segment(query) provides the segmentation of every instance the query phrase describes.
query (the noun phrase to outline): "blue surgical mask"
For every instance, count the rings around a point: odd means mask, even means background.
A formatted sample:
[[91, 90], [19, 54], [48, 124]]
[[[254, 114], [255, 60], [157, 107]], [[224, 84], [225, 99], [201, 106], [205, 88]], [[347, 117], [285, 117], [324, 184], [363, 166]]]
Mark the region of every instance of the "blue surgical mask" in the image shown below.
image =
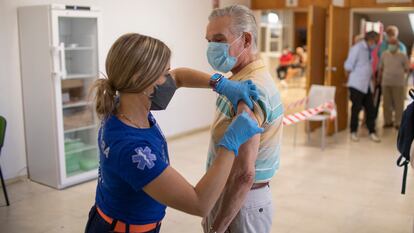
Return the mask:
[[233, 69], [237, 62], [237, 58], [244, 52], [244, 50], [236, 57], [230, 55], [229, 52], [231, 45], [233, 44], [243, 36], [241, 36], [231, 43], [232, 44], [227, 43], [209, 42], [207, 52], [207, 58], [209, 63], [212, 67], [213, 69], [221, 72], [226, 73]]
[[376, 49], [377, 45], [375, 44], [373, 44], [369, 46], [369, 49], [372, 51]]
[[390, 44], [392, 45], [388, 45], [388, 49], [389, 51], [394, 53], [395, 51], [396, 53], [399, 48], [398, 49], [397, 45], [394, 44]]

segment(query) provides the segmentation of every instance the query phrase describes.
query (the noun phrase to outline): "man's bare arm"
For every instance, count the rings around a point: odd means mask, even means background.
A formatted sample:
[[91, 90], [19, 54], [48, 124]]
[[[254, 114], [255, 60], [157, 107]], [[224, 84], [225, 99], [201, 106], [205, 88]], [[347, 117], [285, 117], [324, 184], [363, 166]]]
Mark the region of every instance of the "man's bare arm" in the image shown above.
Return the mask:
[[[250, 191], [255, 179], [255, 162], [257, 158], [260, 141], [260, 135], [258, 134], [253, 137], [240, 147], [238, 156], [235, 160], [224, 191], [221, 207], [213, 224], [213, 229], [220, 233], [224, 232], [228, 227], [243, 205], [245, 201], [248, 192]], [[238, 106], [238, 114], [244, 111], [248, 112], [253, 118], [254, 116], [251, 110], [241, 101]]]

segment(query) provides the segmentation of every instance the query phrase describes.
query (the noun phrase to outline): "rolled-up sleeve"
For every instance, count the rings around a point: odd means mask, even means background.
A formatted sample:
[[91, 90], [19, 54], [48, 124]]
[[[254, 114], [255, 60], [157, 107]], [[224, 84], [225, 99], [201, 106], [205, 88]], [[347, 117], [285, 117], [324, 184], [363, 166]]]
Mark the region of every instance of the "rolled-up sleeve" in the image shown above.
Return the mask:
[[353, 46], [350, 50], [347, 58], [344, 64], [344, 67], [346, 71], [350, 72], [354, 70], [358, 55], [358, 51], [357, 47]]

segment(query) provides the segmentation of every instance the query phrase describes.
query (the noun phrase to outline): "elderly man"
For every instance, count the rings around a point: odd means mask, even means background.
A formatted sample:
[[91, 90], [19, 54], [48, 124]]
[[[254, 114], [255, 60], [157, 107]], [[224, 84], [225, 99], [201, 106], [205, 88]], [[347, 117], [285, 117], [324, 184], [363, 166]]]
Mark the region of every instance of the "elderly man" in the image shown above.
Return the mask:
[[[381, 44], [378, 50], [378, 62], [375, 64], [377, 65], [376, 82], [377, 87], [376, 90], [376, 100], [374, 101], [376, 116], [378, 115], [381, 100], [380, 96], [384, 91], [384, 87], [382, 86], [380, 74], [381, 73], [379, 65], [380, 65], [381, 58], [384, 53], [388, 51], [391, 39], [392, 40], [398, 40], [399, 31], [397, 26], [391, 25], [386, 28], [385, 33], [384, 39]], [[400, 53], [407, 55], [407, 49], [405, 45], [400, 41], [398, 41], [397, 48], [398, 48]], [[384, 126], [387, 126], [387, 122], [386, 125]]]
[[[395, 25], [390, 25], [385, 29], [386, 37], [382, 42], [378, 51], [378, 57], [381, 58], [383, 52], [387, 51], [388, 50], [389, 40], [392, 39], [398, 39], [399, 31], [398, 27], [394, 26]], [[398, 43], [399, 51], [404, 54], [407, 55], [407, 49], [405, 45], [400, 41]]]
[[[404, 102], [406, 95], [406, 77], [410, 67], [409, 61], [407, 55], [399, 51], [399, 41], [392, 37], [388, 42], [388, 51], [385, 51], [382, 55], [380, 65], [380, 81], [382, 85], [384, 96], [383, 100], [384, 122], [384, 128], [394, 127], [398, 130], [402, 119], [402, 115], [404, 110]], [[392, 118], [393, 112], [395, 113], [395, 119]]]
[[349, 74], [348, 81], [348, 85], [350, 93], [350, 98], [352, 103], [351, 118], [351, 141], [360, 141], [357, 133], [359, 122], [359, 114], [362, 108], [364, 108], [366, 113], [366, 122], [369, 132], [371, 141], [380, 142], [380, 140], [376, 133], [375, 117], [375, 111], [373, 103], [372, 92], [370, 85], [373, 73], [371, 62], [371, 53], [376, 47], [379, 38], [378, 33], [372, 31], [365, 34], [365, 39], [352, 46], [344, 65], [345, 69]]
[[252, 11], [246, 7], [237, 5], [214, 10], [209, 17], [209, 23], [207, 27], [206, 38], [209, 41], [207, 55], [209, 63], [215, 70], [225, 73], [231, 71], [232, 75], [229, 79], [236, 81], [252, 80], [259, 90], [260, 99], [254, 104], [253, 112], [243, 102], [239, 102], [236, 110], [225, 96], [219, 95], [216, 104], [216, 115], [212, 127], [210, 144], [207, 163], [207, 167], [211, 166], [212, 162], [217, 155], [217, 144], [228, 126], [237, 115], [244, 111], [254, 116], [260, 126], [264, 128], [264, 132], [260, 135], [256, 135], [240, 147], [239, 155], [235, 161], [224, 191], [208, 217], [203, 220], [204, 232], [267, 233], [271, 231], [271, 227], [273, 212], [272, 201], [269, 183], [279, 167], [279, 158], [282, 127], [283, 108], [278, 91], [270, 74], [263, 63], [259, 58], [257, 47], [257, 25]]

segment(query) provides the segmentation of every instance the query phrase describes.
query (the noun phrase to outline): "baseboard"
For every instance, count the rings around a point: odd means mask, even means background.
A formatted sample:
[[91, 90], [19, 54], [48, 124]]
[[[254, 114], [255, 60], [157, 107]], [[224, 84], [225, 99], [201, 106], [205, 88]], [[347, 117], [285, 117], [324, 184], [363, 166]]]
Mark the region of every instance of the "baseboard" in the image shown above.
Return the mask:
[[5, 180], [6, 185], [8, 185], [16, 183], [21, 181], [25, 181], [29, 180], [27, 175], [21, 175], [23, 176], [19, 176]]

